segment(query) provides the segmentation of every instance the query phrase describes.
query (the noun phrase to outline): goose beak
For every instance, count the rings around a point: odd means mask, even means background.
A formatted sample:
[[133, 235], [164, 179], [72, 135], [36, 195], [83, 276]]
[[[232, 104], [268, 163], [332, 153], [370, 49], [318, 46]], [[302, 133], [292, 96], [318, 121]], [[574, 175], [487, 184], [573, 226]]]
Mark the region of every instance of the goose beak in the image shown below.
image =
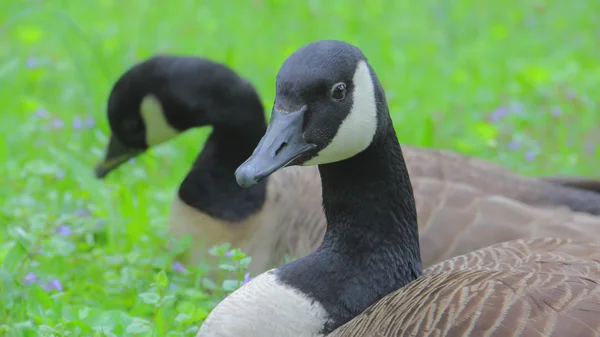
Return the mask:
[[133, 150], [124, 146], [118, 139], [111, 135], [105, 156], [104, 160], [98, 163], [95, 168], [95, 174], [97, 178], [102, 179], [108, 175], [112, 171], [117, 168], [122, 164], [134, 157], [143, 152], [143, 150]]
[[316, 145], [307, 143], [303, 138], [302, 132], [304, 112], [308, 109], [304, 105], [300, 110], [289, 113], [283, 113], [277, 109], [273, 109], [272, 115], [266, 132], [250, 157], [242, 164], [238, 168], [235, 172], [236, 181], [240, 187], [249, 187], [278, 170], [291, 164], [302, 156], [315, 149]]

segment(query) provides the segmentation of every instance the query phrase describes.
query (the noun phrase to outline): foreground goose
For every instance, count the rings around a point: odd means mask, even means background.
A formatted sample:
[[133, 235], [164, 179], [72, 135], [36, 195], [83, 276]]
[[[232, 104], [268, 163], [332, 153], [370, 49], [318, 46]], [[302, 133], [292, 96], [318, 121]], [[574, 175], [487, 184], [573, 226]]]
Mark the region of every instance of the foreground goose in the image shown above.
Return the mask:
[[[283, 263], [286, 255], [293, 259], [309, 254], [321, 244], [325, 229], [325, 220], [321, 204], [321, 182], [316, 167], [291, 167], [280, 170], [264, 181], [246, 189], [239, 188], [233, 172], [250, 155], [266, 130], [266, 123], [262, 104], [254, 86], [224, 65], [200, 57], [156, 56], [134, 66], [123, 74], [115, 83], [108, 101], [107, 112], [112, 133], [104, 161], [96, 167], [97, 176], [102, 178], [130, 158], [191, 128], [212, 125], [213, 130], [174, 198], [171, 206], [168, 228], [174, 236], [192, 235], [193, 247], [183, 258], [186, 263], [195, 264], [206, 259], [206, 247], [226, 242], [238, 247], [254, 258], [248, 268], [255, 275]], [[490, 162], [450, 152], [405, 146], [404, 151], [416, 199], [421, 240], [426, 248], [421, 251], [424, 266], [495, 243], [513, 239], [544, 235], [574, 238], [588, 238], [600, 225], [600, 218], [585, 216], [568, 211], [542, 210], [527, 205], [552, 207], [563, 206], [582, 211], [592, 211], [595, 207], [600, 209], [600, 194], [565, 187], [535, 178], [525, 177]], [[511, 216], [512, 222], [503, 222], [505, 216]]]
[[235, 291], [214, 308], [202, 325], [197, 336], [518, 336], [596, 336], [600, 334], [600, 247], [593, 244], [554, 238], [512, 241], [481, 249], [423, 270], [421, 263], [416, 209], [408, 172], [388, 111], [384, 92], [374, 71], [358, 48], [341, 41], [317, 41], [304, 46], [287, 58], [277, 75], [275, 104], [267, 131], [251, 156], [236, 172], [236, 179], [241, 186], [249, 187], [286, 166], [317, 165], [321, 176], [323, 205], [328, 227], [323, 242], [316, 251], [300, 259], [264, 273]]

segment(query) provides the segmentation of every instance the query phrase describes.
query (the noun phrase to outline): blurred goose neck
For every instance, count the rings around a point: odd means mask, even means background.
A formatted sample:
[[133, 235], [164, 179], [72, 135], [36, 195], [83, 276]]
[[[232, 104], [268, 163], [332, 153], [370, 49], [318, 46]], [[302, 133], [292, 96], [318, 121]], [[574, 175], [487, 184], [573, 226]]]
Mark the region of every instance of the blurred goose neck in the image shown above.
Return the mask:
[[214, 218], [233, 223], [241, 222], [261, 209], [267, 197], [266, 193], [267, 179], [250, 188], [242, 188], [236, 183], [234, 175], [235, 169], [246, 159], [250, 156], [266, 130], [266, 123], [263, 117], [261, 124], [258, 120], [243, 127], [227, 124], [213, 124], [213, 130], [205, 143], [204, 147], [195, 160], [192, 167], [179, 188], [179, 196], [183, 202], [205, 213]]

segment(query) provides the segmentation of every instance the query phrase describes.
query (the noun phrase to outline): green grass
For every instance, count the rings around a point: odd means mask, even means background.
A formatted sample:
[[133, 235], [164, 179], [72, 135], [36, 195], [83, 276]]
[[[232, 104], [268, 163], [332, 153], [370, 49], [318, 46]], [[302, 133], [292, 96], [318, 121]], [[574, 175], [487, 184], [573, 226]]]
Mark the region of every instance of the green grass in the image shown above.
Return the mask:
[[[151, 151], [100, 182], [93, 177], [93, 165], [102, 155], [108, 131], [104, 108], [111, 85], [127, 67], [157, 52], [205, 56], [225, 63], [255, 83], [269, 112], [273, 102], [275, 77], [281, 63], [292, 51], [315, 39], [342, 39], [362, 47], [385, 87], [400, 142], [449, 149], [492, 160], [525, 174], [565, 174], [598, 175], [600, 128], [600, 47], [600, 2], [592, 0], [554, 1], [529, 0], [483, 1], [468, 0], [382, 1], [318, 0], [302, 1], [262, 0], [210, 2], [176, 1], [171, 3], [139, 0], [61, 1], [4, 0], [0, 6], [0, 93], [1, 111], [0, 182], [0, 331], [7, 336], [131, 336], [193, 336], [205, 316], [220, 298], [239, 284], [234, 280], [209, 280], [203, 277], [210, 266], [173, 268], [174, 256], [187, 245], [174, 243], [164, 232], [170, 199], [210, 129], [196, 130]], [[226, 246], [215, 252], [234, 265], [225, 254]], [[244, 258], [237, 252], [232, 259]]]

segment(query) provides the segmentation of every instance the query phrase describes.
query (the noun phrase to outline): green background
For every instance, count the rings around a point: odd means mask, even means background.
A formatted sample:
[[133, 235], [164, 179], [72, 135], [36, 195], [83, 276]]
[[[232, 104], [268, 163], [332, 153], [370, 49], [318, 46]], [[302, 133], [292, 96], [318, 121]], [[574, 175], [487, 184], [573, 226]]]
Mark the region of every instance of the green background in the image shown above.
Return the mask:
[[[170, 242], [165, 234], [166, 217], [172, 196], [211, 128], [192, 131], [139, 157], [103, 182], [93, 178], [93, 164], [102, 157], [108, 131], [104, 108], [112, 84], [129, 66], [158, 52], [202, 56], [225, 63], [256, 84], [268, 113], [273, 103], [275, 76], [283, 60], [298, 47], [317, 39], [343, 39], [360, 47], [378, 73], [386, 92], [400, 143], [450, 149], [491, 160], [526, 174], [563, 174], [598, 175], [600, 131], [598, 105], [600, 101], [600, 2], [594, 0], [552, 1], [515, 0], [495, 1], [456, 0], [392, 1], [313, 0], [307, 1], [246, 0], [232, 1], [28, 1], [4, 0], [0, 5], [0, 162], [0, 263], [0, 333], [11, 336], [87, 336], [92, 335], [193, 336], [207, 313], [222, 296], [240, 284], [235, 280], [207, 280], [201, 277], [210, 266], [173, 268], [174, 255], [186, 245]], [[238, 251], [231, 257], [223, 257], [223, 270], [234, 268], [245, 261]], [[227, 247], [222, 247], [216, 253], [224, 256]]]

